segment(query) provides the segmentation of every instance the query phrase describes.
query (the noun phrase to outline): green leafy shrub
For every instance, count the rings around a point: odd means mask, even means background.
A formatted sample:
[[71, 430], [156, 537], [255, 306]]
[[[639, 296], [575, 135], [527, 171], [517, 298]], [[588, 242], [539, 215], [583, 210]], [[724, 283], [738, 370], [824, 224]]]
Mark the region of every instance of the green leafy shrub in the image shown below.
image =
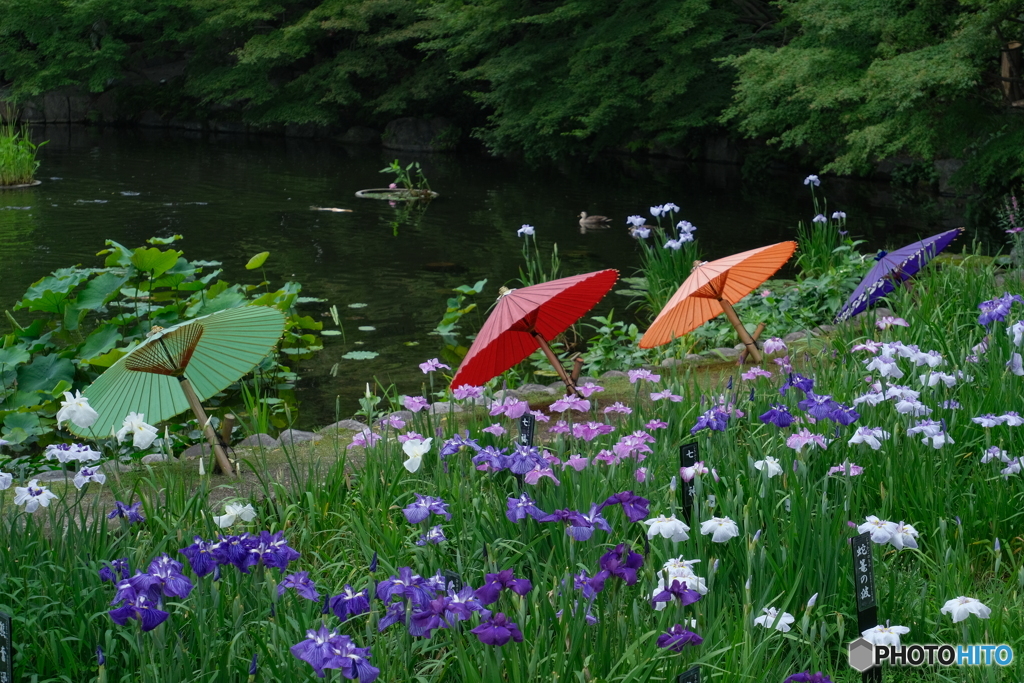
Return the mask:
[[34, 182], [34, 175], [39, 165], [36, 156], [38, 148], [47, 143], [34, 144], [30, 139], [27, 128], [19, 127], [13, 122], [0, 123], [0, 185], [19, 185]]
[[[323, 324], [296, 311], [297, 304], [319, 300], [300, 297], [301, 284], [289, 281], [275, 291], [265, 282], [256, 285], [230, 284], [221, 278], [220, 261], [188, 261], [181, 251], [165, 247], [181, 238], [177, 235], [167, 239], [149, 239], [150, 245], [131, 249], [109, 239], [100, 255], [105, 257], [102, 267], [70, 267], [60, 269], [32, 284], [14, 308], [29, 314], [30, 322], [10, 311], [4, 312], [12, 330], [0, 339], [0, 435], [20, 450], [53, 441], [54, 418], [62, 392], [85, 387], [143, 339], [153, 326], [167, 327], [189, 319], [244, 305], [265, 305], [287, 313], [286, 329], [278, 351], [256, 369], [257, 376], [278, 396], [272, 399], [279, 411], [284, 409], [298, 376], [291, 368], [294, 361], [309, 358], [323, 347], [318, 333]], [[277, 427], [285, 426], [286, 421], [280, 413], [274, 421]], [[207, 403], [214, 408], [224, 403], [214, 398]]]

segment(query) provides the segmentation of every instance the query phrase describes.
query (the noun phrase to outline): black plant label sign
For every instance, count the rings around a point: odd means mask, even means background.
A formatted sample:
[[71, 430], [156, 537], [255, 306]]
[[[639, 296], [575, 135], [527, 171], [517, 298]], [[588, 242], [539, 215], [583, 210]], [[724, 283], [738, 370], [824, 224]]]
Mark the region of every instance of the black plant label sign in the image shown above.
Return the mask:
[[864, 612], [877, 606], [875, 588], [870, 532], [866, 532], [852, 538], [851, 544], [854, 562], [854, 574], [857, 608], [858, 612]]
[[[683, 514], [687, 523], [689, 523], [692, 510], [694, 490], [692, 479], [690, 482], [680, 481], [679, 484], [681, 492], [681, 502]], [[694, 441], [680, 446], [680, 467], [693, 467], [699, 460], [699, 447], [698, 442]]]
[[519, 443], [525, 446], [532, 446], [534, 438], [536, 419], [534, 415], [529, 413], [522, 415], [519, 419]]
[[677, 676], [676, 683], [700, 683], [700, 670], [698, 665], [688, 670]]
[[445, 589], [451, 588], [453, 591], [457, 592], [461, 590], [463, 586], [463, 583], [459, 574], [450, 570], [442, 570], [441, 573], [445, 583]]
[[12, 632], [11, 627], [12, 617], [6, 613], [0, 612], [0, 683], [13, 683], [13, 671]]

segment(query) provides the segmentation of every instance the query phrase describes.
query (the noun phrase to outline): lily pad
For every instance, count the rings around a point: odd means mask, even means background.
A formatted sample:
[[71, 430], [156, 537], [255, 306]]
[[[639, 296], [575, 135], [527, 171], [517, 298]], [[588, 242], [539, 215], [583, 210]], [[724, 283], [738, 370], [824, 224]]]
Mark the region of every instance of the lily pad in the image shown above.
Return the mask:
[[370, 331], [374, 331], [377, 329], [373, 326], [361, 326], [357, 328], [360, 331], [368, 332]]
[[365, 303], [352, 303], [348, 305], [348, 307], [353, 308], [361, 308], [366, 307], [369, 305]]
[[377, 357], [380, 353], [369, 351], [350, 351], [342, 356], [343, 359], [362, 360], [368, 360]]
[[342, 333], [338, 330], [333, 330], [327, 329], [329, 330], [322, 330], [320, 335], [327, 336], [340, 336]]

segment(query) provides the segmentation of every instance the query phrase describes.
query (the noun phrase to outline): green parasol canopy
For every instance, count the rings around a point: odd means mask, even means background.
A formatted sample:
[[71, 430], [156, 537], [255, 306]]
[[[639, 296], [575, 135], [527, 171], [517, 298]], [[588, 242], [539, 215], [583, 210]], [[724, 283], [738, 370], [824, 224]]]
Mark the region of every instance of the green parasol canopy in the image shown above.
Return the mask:
[[264, 359], [283, 334], [286, 315], [275, 309], [263, 306], [244, 306], [222, 311], [152, 332], [149, 337], [120, 359], [82, 393], [100, 416], [90, 428], [84, 430], [69, 422], [68, 429], [80, 436], [106, 436], [119, 428], [130, 412], [142, 413], [148, 423], [155, 424], [197, 406], [191, 404], [187, 395], [190, 386], [198, 401], [206, 400], [242, 377]]

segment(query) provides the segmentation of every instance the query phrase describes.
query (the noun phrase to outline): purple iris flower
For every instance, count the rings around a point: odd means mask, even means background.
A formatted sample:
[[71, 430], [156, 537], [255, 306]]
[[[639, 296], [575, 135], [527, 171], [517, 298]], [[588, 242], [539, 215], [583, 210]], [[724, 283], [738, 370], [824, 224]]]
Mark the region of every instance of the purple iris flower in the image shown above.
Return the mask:
[[814, 380], [803, 376], [797, 373], [790, 373], [787, 379], [779, 390], [781, 395], [785, 395], [790, 388], [795, 388], [800, 390], [807, 394], [813, 392]]
[[145, 521], [144, 517], [140, 512], [142, 502], [138, 501], [129, 506], [120, 501], [115, 501], [115, 507], [108, 515], [108, 519], [113, 519], [117, 517], [127, 518], [129, 523], [141, 523]]
[[496, 573], [487, 573], [485, 579], [485, 584], [475, 591], [475, 595], [483, 606], [492, 604], [498, 600], [501, 590], [507, 588], [522, 596], [532, 590], [532, 583], [527, 579], [514, 579], [512, 568]]
[[589, 577], [585, 571], [581, 571], [578, 575], [574, 575], [574, 588], [581, 591], [584, 598], [592, 601], [594, 597], [604, 589], [605, 583], [610, 574], [607, 570], [602, 570], [593, 577]]
[[153, 560], [148, 567], [148, 573], [158, 580], [160, 588], [164, 596], [185, 599], [193, 589], [192, 581], [181, 573], [182, 564], [172, 559], [165, 553]]
[[1003, 296], [987, 301], [981, 303], [977, 306], [982, 312], [978, 319], [978, 323], [987, 327], [993, 322], [1002, 322], [1010, 312], [1011, 307], [1014, 302], [1024, 303], [1024, 299], [1019, 295], [1012, 295], [1007, 292]]
[[254, 653], [251, 661], [248, 673], [249, 677], [256, 677], [258, 670], [257, 660], [258, 662], [258, 653]]
[[632, 552], [627, 544], [618, 544], [613, 550], [601, 556], [599, 563], [601, 568], [613, 576], [617, 576], [629, 585], [634, 585], [637, 580], [637, 570], [643, 566], [644, 559], [641, 554]]
[[661, 592], [653, 596], [652, 601], [653, 605], [670, 602], [674, 598], [678, 599], [681, 606], [692, 604], [700, 600], [701, 596], [699, 592], [694, 590], [689, 589], [685, 581], [679, 581], [678, 578], [673, 578], [670, 585]]
[[658, 647], [672, 650], [679, 653], [686, 645], [699, 645], [703, 642], [703, 638], [696, 634], [686, 629], [680, 624], [676, 624], [670, 628], [667, 632], [659, 636], [657, 643]]
[[121, 579], [129, 579], [130, 571], [128, 558], [121, 558], [110, 562], [109, 566], [105, 565], [99, 570], [99, 575], [102, 581], [116, 583], [119, 574]]
[[817, 420], [825, 419], [834, 410], [840, 405], [828, 395], [818, 395], [810, 391], [806, 391], [806, 398], [798, 403], [798, 407], [806, 412]]
[[493, 446], [489, 446], [479, 449], [477, 454], [470, 459], [478, 469], [486, 471], [500, 471], [509, 468], [512, 462], [511, 458], [504, 449], [499, 449]]
[[410, 567], [400, 567], [398, 576], [393, 575], [388, 579], [379, 583], [377, 587], [377, 597], [385, 603], [389, 602], [396, 596], [407, 599], [417, 606], [423, 604], [429, 597], [423, 583], [423, 578], [413, 572]]
[[517, 642], [523, 642], [523, 636], [516, 623], [508, 621], [504, 613], [496, 613], [490, 620], [483, 622], [478, 626], [470, 631], [484, 644], [497, 646], [499, 647], [505, 644], [511, 639]]
[[286, 570], [289, 563], [299, 558], [300, 554], [289, 546], [281, 531], [271, 534], [265, 530], [260, 532], [259, 537], [251, 540], [249, 551], [250, 556], [249, 565], [255, 565], [261, 562], [266, 566], [275, 568], [282, 572]]
[[414, 543], [418, 546], [424, 546], [428, 544], [439, 544], [448, 540], [444, 535], [442, 527], [440, 525], [436, 525], [424, 534], [421, 534], [417, 541]]
[[337, 633], [328, 630], [327, 625], [322, 625], [319, 630], [308, 630], [306, 639], [290, 648], [291, 653], [297, 658], [310, 664], [321, 679], [325, 676], [324, 669], [329, 668], [333, 669], [340, 668], [340, 664], [332, 650], [331, 639], [338, 637]]
[[848, 426], [858, 420], [860, 416], [858, 412], [852, 407], [837, 403], [837, 407], [832, 411], [826, 417], [844, 426]]
[[701, 415], [698, 419], [695, 425], [691, 429], [691, 435], [695, 434], [702, 429], [709, 428], [714, 431], [725, 431], [728, 424], [729, 413], [719, 406], [714, 406]]
[[446, 609], [445, 620], [447, 624], [452, 624], [458, 621], [465, 620], [470, 617], [471, 612], [480, 612], [486, 619], [491, 613], [484, 608], [476, 597], [474, 589], [470, 586], [465, 586], [457, 592], [453, 590], [448, 591], [449, 602]]
[[442, 460], [449, 456], [454, 455], [460, 451], [464, 447], [468, 447], [478, 452], [482, 449], [477, 440], [468, 437], [468, 429], [465, 436], [457, 434], [442, 444], [439, 453]]
[[257, 561], [249, 552], [254, 544], [250, 534], [246, 533], [241, 535], [219, 536], [219, 541], [213, 549], [213, 556], [219, 565], [233, 564], [243, 573], [248, 573], [248, 567]]
[[537, 520], [543, 522], [563, 522], [567, 524], [566, 533], [573, 538], [581, 541], [589, 539], [593, 532], [593, 524], [581, 513], [576, 511], [565, 509], [557, 509], [550, 514]]
[[378, 678], [380, 670], [369, 663], [370, 648], [358, 648], [348, 635], [340, 635], [329, 639], [332, 653], [340, 669], [343, 676], [351, 680], [358, 679], [359, 683], [372, 683]]
[[413, 613], [410, 621], [409, 632], [411, 636], [430, 638], [433, 630], [449, 627], [451, 625], [445, 621], [445, 616], [449, 610], [452, 601], [449, 596], [442, 596], [429, 601], [424, 605], [422, 611]]
[[640, 496], [634, 495], [632, 491], [624, 491], [611, 496], [602, 503], [599, 508], [602, 510], [608, 506], [617, 505], [621, 505], [624, 513], [630, 522], [634, 523], [646, 519], [649, 515], [649, 500]]
[[427, 519], [430, 514], [444, 515], [447, 519], [451, 520], [451, 514], [447, 509], [447, 503], [439, 497], [427, 496], [415, 493], [416, 500], [403, 509], [403, 513], [410, 524], [417, 524]]
[[[137, 571], [135, 575], [124, 581], [119, 582], [114, 600], [111, 604], [115, 604], [122, 600], [132, 600], [139, 596], [145, 595], [153, 602], [159, 601], [161, 597], [163, 584], [161, 579], [150, 574]], [[131, 587], [131, 591], [125, 589], [125, 584]]]
[[348, 618], [360, 615], [370, 611], [369, 596], [368, 590], [365, 589], [360, 592], [355, 592], [350, 585], [346, 584], [343, 593], [333, 596], [329, 600], [329, 607], [341, 622], [345, 622]]
[[294, 588], [297, 594], [306, 599], [314, 602], [318, 602], [321, 596], [316, 589], [313, 581], [309, 579], [308, 572], [302, 571], [287, 576], [278, 584], [277, 591], [278, 596], [283, 595], [287, 588]]
[[780, 428], [785, 428], [791, 425], [795, 420], [794, 416], [791, 414], [786, 406], [781, 404], [773, 404], [771, 408], [765, 413], [758, 417], [765, 424], [772, 424]]
[[378, 565], [378, 555], [376, 551], [374, 551], [370, 564], [368, 569], [370, 573], [374, 573], [377, 569]]
[[833, 683], [829, 676], [820, 672], [821, 671], [812, 674], [808, 671], [791, 675], [782, 682], [785, 683]]
[[213, 571], [216, 566], [216, 561], [212, 554], [216, 543], [204, 540], [198, 536], [194, 536], [194, 543], [190, 546], [179, 550], [179, 553], [185, 555], [189, 562], [192, 569], [197, 575], [201, 577], [206, 575]]
[[586, 541], [592, 536], [594, 529], [599, 529], [609, 533], [612, 531], [610, 524], [600, 514], [600, 507], [596, 504], [592, 504], [589, 513], [585, 515], [580, 514], [586, 525], [578, 527], [571, 524], [565, 529], [568, 535], [578, 541]]
[[518, 522], [529, 516], [538, 521], [547, 516], [545, 512], [536, 507], [536, 503], [528, 494], [524, 493], [518, 498], [508, 498], [506, 516], [511, 522]]
[[402, 600], [388, 605], [385, 616], [380, 619], [378, 623], [378, 631], [382, 632], [390, 626], [396, 623], [406, 624], [406, 603]]
[[141, 594], [128, 601], [120, 607], [109, 611], [109, 615], [114, 622], [120, 625], [125, 625], [129, 619], [136, 619], [141, 623], [142, 631], [147, 632], [157, 627], [169, 617], [169, 613], [159, 609], [159, 603], [147, 595]]

